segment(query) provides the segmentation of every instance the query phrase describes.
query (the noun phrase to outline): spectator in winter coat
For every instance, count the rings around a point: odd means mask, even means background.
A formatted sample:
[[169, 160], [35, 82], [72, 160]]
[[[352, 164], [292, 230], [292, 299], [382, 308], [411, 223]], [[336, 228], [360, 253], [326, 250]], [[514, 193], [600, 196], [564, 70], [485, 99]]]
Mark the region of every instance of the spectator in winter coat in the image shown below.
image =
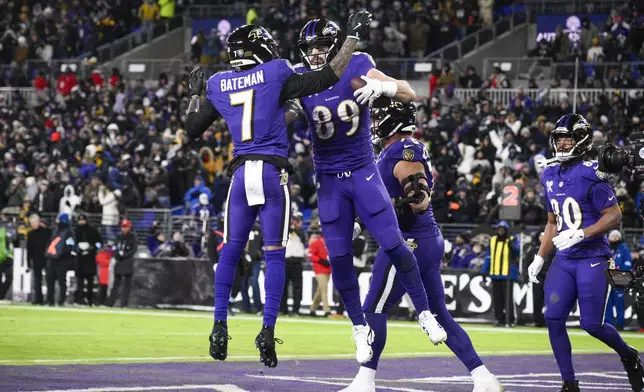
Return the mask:
[[39, 189], [35, 196], [32, 200], [31, 206], [32, 210], [40, 214], [45, 213], [54, 213], [57, 211], [56, 198], [53, 192], [49, 188], [49, 182], [44, 179], [39, 182]]
[[455, 246], [453, 250], [453, 255], [450, 266], [456, 269], [468, 269], [471, 261], [475, 256], [471, 249], [469, 242], [469, 234], [466, 233], [458, 234], [455, 240]]
[[127, 307], [129, 300], [132, 276], [134, 272], [134, 258], [137, 248], [137, 239], [136, 235], [132, 230], [132, 224], [130, 220], [124, 219], [121, 223], [121, 227], [122, 233], [115, 239], [115, 255], [116, 263], [114, 267], [114, 283], [109, 300], [107, 305], [111, 307], [113, 306], [119, 293], [119, 290], [122, 279], [124, 282], [123, 291], [121, 295], [121, 307]]
[[106, 304], [108, 287], [109, 283], [109, 268], [111, 259], [114, 255], [114, 251], [110, 248], [104, 248], [96, 255], [96, 262], [98, 265], [98, 274], [99, 296], [98, 303], [102, 306]]
[[59, 214], [65, 214], [69, 216], [72, 216], [76, 207], [81, 204], [81, 198], [75, 194], [74, 186], [68, 184], [64, 189], [64, 197], [60, 199], [59, 208]]
[[[89, 224], [85, 215], [81, 214], [78, 218], [75, 234], [76, 244], [76, 265], [75, 272], [76, 274], [77, 288], [75, 295], [75, 302], [81, 304], [85, 304], [84, 298], [87, 298], [87, 305], [93, 306], [93, 293], [94, 277], [96, 274], [96, 253], [102, 246], [102, 240], [97, 230]], [[87, 293], [83, 293], [86, 281]]]
[[210, 201], [211, 197], [212, 199], [212, 194], [210, 190], [205, 186], [203, 178], [199, 175], [197, 175], [194, 180], [194, 186], [189, 189], [184, 196], [184, 202], [189, 206], [195, 205], [193, 204], [198, 203], [200, 194], [205, 193]]
[[45, 255], [48, 243], [51, 236], [51, 230], [43, 225], [38, 214], [32, 214], [29, 218], [31, 228], [26, 237], [26, 244], [28, 268], [33, 271], [33, 289], [34, 293], [33, 304], [44, 305], [44, 301], [42, 291], [42, 272], [46, 265], [46, 259]]
[[312, 263], [317, 283], [317, 288], [314, 295], [311, 306], [310, 311], [311, 316], [315, 316], [320, 300], [322, 301], [325, 318], [330, 315], [330, 308], [328, 302], [328, 285], [331, 273], [331, 268], [328, 255], [328, 251], [318, 222], [313, 222], [309, 228], [310, 237], [309, 241], [308, 256]]
[[98, 200], [102, 207], [102, 215], [101, 224], [106, 227], [107, 232], [111, 235], [112, 231], [112, 226], [118, 225], [119, 219], [119, 201], [116, 194], [116, 191], [110, 191], [107, 187], [102, 185], [99, 189], [98, 196]]

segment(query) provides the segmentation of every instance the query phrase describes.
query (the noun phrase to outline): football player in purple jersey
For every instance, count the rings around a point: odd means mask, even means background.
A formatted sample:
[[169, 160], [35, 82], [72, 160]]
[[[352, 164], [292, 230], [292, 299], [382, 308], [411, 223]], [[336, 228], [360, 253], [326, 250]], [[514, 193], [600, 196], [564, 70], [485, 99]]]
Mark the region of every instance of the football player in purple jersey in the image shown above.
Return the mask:
[[217, 360], [225, 360], [227, 356], [228, 334], [227, 325], [228, 303], [237, 263], [248, 240], [250, 231], [258, 214], [263, 233], [267, 268], [265, 283], [266, 297], [262, 328], [255, 341], [260, 354], [260, 361], [270, 368], [278, 364], [275, 346], [274, 329], [283, 291], [285, 278], [285, 250], [290, 219], [290, 205], [288, 183], [288, 137], [285, 117], [288, 100], [324, 90], [338, 81], [350, 60], [356, 44], [367, 28], [372, 18], [368, 12], [361, 11], [349, 17], [348, 26], [350, 34], [333, 62], [316, 72], [297, 73], [287, 60], [279, 59], [276, 42], [265, 28], [255, 25], [246, 25], [234, 30], [228, 39], [228, 53], [233, 70], [214, 74], [205, 84], [206, 99], [201, 101], [204, 85], [204, 73], [197, 67], [190, 75], [190, 101], [186, 121], [186, 131], [191, 138], [199, 138], [217, 118], [224, 117], [233, 139], [234, 157], [228, 170], [232, 177], [225, 208], [224, 231], [224, 244], [215, 275], [215, 305], [214, 324], [210, 337], [210, 355]]
[[579, 303], [581, 328], [617, 352], [628, 375], [633, 391], [640, 392], [644, 387], [644, 370], [637, 350], [629, 346], [612, 325], [604, 323], [604, 315], [610, 287], [604, 271], [609, 268], [612, 253], [605, 233], [620, 223], [622, 216], [615, 194], [606, 174], [600, 171], [598, 162], [585, 159], [586, 154], [592, 147], [592, 130], [590, 124], [579, 114], [567, 114], [560, 118], [550, 136], [550, 142], [555, 154], [551, 164], [543, 170], [541, 181], [544, 188], [548, 217], [543, 240], [536, 256], [528, 268], [529, 279], [538, 284], [537, 276], [543, 266], [545, 257], [555, 251], [555, 256], [547, 273], [544, 285], [546, 305], [545, 317], [552, 349], [563, 380], [561, 392], [576, 392], [580, 390], [573, 367], [571, 343], [566, 328], [566, 321], [575, 303]]

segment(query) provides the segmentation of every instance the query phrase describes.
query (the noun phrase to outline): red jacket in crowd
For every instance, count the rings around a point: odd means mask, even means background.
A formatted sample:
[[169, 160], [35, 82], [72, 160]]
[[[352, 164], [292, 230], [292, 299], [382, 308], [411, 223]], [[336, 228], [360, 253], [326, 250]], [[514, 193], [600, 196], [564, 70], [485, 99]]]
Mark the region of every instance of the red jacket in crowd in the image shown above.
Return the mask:
[[34, 80], [33, 85], [35, 89], [40, 90], [44, 90], [48, 85], [47, 79], [41, 76], [37, 76]]
[[96, 262], [99, 267], [99, 275], [98, 273], [99, 281], [99, 285], [107, 286], [109, 283], [109, 269], [110, 261], [113, 256], [113, 250], [103, 249], [97, 254], [96, 258]]
[[60, 76], [57, 83], [57, 89], [64, 97], [70, 94], [73, 87], [77, 85], [78, 81], [76, 75], [72, 73], [68, 73]]
[[331, 268], [329, 262], [328, 251], [323, 237], [320, 234], [317, 238], [313, 238], [309, 244], [308, 250], [309, 254], [309, 257], [313, 264], [313, 269], [315, 274], [331, 274]]

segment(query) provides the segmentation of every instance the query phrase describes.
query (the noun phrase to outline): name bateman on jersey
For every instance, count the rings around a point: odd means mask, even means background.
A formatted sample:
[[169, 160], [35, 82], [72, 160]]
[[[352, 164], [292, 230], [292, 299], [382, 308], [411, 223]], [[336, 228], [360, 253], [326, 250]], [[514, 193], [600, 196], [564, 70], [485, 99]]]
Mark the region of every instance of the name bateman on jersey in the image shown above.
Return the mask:
[[227, 79], [220, 80], [220, 86], [221, 92], [225, 92], [233, 90], [241, 89], [253, 86], [264, 82], [264, 75], [263, 70], [259, 70], [245, 76]]

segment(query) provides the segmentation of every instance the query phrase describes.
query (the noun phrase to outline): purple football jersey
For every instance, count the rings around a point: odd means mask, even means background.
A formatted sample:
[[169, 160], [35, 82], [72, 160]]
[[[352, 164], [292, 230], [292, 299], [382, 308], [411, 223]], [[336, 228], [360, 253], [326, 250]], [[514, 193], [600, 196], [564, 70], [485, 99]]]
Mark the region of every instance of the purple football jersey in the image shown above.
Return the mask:
[[[398, 179], [394, 175], [394, 168], [399, 161], [421, 162], [424, 165], [429, 189], [433, 189], [434, 184], [431, 163], [429, 155], [424, 145], [418, 140], [411, 138], [404, 138], [393, 143], [386, 147], [380, 154], [378, 158], [378, 168], [389, 195], [393, 198], [405, 196], [401, 185]], [[403, 232], [405, 239], [439, 236], [440, 231], [433, 214], [433, 210], [430, 203], [428, 210], [423, 213], [416, 215], [416, 221], [412, 228], [408, 231]]]
[[[601, 216], [601, 211], [617, 203], [616, 197], [605, 173], [598, 171], [598, 161], [582, 161], [570, 167], [563, 168], [559, 163], [550, 165], [543, 171], [541, 180], [544, 188], [547, 211], [556, 215], [558, 232], [570, 229], [583, 229], [597, 222]], [[572, 259], [585, 259], [601, 257], [610, 257], [611, 253], [607, 237], [605, 234], [601, 237], [587, 238], [571, 248], [561, 251], [557, 250], [557, 256]]]
[[288, 142], [287, 127], [285, 121], [285, 107], [280, 105], [280, 96], [284, 83], [295, 71], [287, 60], [277, 59], [240, 72], [230, 71], [218, 73], [208, 79], [206, 96], [228, 124], [233, 140], [234, 156], [252, 154], [274, 155], [288, 158]]
[[[312, 136], [315, 169], [317, 172], [330, 174], [354, 170], [374, 161], [374, 156], [370, 130], [371, 124], [369, 107], [360, 105], [354, 100], [353, 91], [350, 83], [351, 79], [366, 75], [369, 70], [375, 67], [374, 61], [367, 53], [354, 53], [345, 71], [335, 85], [320, 93], [300, 98], [309, 126]], [[302, 73], [305, 69], [297, 70]]]

